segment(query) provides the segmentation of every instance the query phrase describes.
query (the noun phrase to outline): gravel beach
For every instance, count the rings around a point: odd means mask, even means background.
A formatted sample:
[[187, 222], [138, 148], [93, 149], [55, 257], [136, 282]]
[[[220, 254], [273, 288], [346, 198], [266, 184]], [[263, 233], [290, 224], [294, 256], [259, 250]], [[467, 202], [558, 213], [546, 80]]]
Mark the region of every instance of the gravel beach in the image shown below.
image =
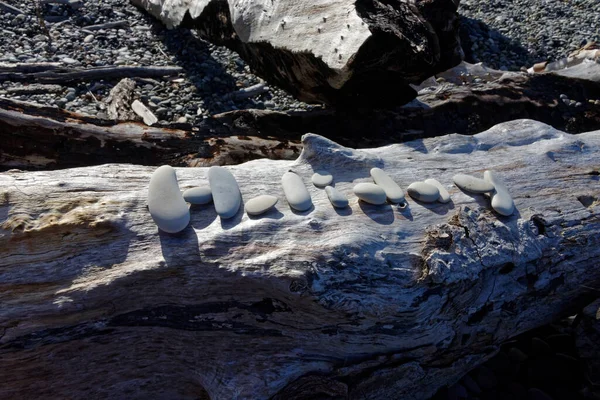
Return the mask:
[[[299, 102], [278, 88], [267, 86], [263, 92], [251, 98], [236, 97], [235, 91], [263, 83], [237, 54], [199, 39], [194, 32], [187, 29], [167, 30], [150, 16], [124, 0], [102, 0], [95, 2], [83, 1], [78, 9], [59, 4], [47, 4], [37, 11], [33, 1], [9, 1], [10, 5], [21, 10], [23, 14], [0, 11], [0, 63], [60, 62], [66, 67], [131, 66], [180, 66], [185, 71], [178, 77], [159, 79], [136, 79], [135, 97], [145, 104], [163, 122], [180, 122], [193, 124], [212, 115], [231, 110], [252, 108], [285, 111], [301, 111], [322, 107]], [[467, 62], [480, 62], [497, 69], [518, 70], [539, 61], [563, 57], [583, 44], [600, 38], [600, 0], [550, 1], [504, 0], [488, 1], [463, 0], [459, 9], [462, 16], [461, 34]], [[54, 106], [86, 114], [106, 117], [105, 100], [110, 90], [118, 81], [98, 80], [86, 84], [48, 85], [35, 92], [28, 91], [23, 83], [6, 81], [0, 84], [0, 96]], [[116, 25], [99, 29], [96, 25], [108, 23]]]

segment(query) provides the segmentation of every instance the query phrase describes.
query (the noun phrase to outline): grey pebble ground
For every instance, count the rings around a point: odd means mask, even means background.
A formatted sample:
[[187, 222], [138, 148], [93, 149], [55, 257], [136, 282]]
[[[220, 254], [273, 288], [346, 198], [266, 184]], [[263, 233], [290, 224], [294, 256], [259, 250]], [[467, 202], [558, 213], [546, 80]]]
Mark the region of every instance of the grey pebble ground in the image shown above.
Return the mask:
[[[253, 108], [286, 111], [299, 111], [321, 107], [300, 102], [278, 89], [271, 86], [265, 93], [247, 99], [230, 98], [233, 92], [262, 82], [237, 55], [225, 48], [212, 45], [196, 37], [195, 33], [187, 29], [168, 30], [151, 17], [124, 0], [83, 1], [83, 6], [76, 11], [66, 5], [48, 4], [42, 6], [41, 13], [45, 21], [45, 29], [40, 22], [33, 1], [17, 0], [9, 3], [25, 12], [19, 15], [0, 12], [0, 62], [60, 62], [70, 67], [84, 67], [122, 65], [159, 66], [174, 65], [183, 66], [185, 73], [178, 77], [159, 79], [137, 79], [136, 97], [150, 108], [162, 122], [185, 122], [193, 124], [211, 115], [231, 110]], [[563, 57], [588, 41], [598, 40], [600, 27], [600, 0], [491, 0], [462, 0], [460, 8], [462, 27], [461, 34], [468, 62], [480, 62], [498, 69], [518, 70], [539, 61]], [[22, 82], [4, 82], [0, 84], [0, 95], [102, 117], [106, 116], [104, 100], [116, 82], [101, 80], [62, 87], [47, 87], [45, 93], [24, 93]], [[91, 31], [85, 27], [115, 21], [126, 21], [123, 27]]]

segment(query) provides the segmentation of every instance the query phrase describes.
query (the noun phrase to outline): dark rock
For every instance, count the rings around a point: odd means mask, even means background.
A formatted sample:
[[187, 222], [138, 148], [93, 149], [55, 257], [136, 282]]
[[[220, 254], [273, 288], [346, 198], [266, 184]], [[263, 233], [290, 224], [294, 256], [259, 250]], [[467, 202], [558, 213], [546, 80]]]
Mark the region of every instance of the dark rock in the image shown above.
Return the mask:
[[465, 375], [461, 381], [465, 388], [469, 391], [476, 395], [478, 395], [482, 393], [481, 389], [474, 379], [469, 376], [470, 375]]
[[488, 368], [484, 366], [480, 366], [475, 373], [475, 377], [476, 381], [481, 388], [486, 389], [492, 389], [496, 387], [498, 383], [498, 381], [493, 371]]
[[[218, 45], [224, 45], [238, 53], [257, 75], [282, 88], [302, 101], [349, 107], [405, 104], [417, 96], [409, 84], [417, 84], [436, 73], [447, 70], [460, 62], [463, 55], [458, 38], [458, 0], [433, 0], [410, 3], [405, 2], [355, 1], [348, 0], [348, 4], [323, 5], [305, 10], [299, 16], [291, 1], [283, 1], [275, 7], [231, 7], [226, 0], [213, 1], [202, 7], [191, 10], [189, 6], [173, 7], [167, 13], [163, 9], [165, 2], [158, 3], [147, 0], [133, 0], [133, 3], [145, 9], [170, 27], [179, 26], [195, 28], [202, 37]], [[297, 20], [308, 21], [298, 25]]]
[[531, 341], [531, 346], [533, 354], [540, 355], [546, 355], [552, 353], [552, 350], [550, 346], [543, 340], [537, 337], [533, 337]]
[[547, 394], [541, 390], [536, 388], [532, 388], [528, 390], [528, 399], [531, 400], [555, 400]]

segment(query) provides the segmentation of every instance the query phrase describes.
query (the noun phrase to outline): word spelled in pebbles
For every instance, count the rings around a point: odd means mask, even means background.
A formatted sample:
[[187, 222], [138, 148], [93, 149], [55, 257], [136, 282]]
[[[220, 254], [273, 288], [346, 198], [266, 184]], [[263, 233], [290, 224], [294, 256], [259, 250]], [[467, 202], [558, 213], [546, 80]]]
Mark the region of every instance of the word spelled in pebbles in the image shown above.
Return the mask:
[[333, 180], [333, 179], [332, 175], [327, 172], [323, 171], [319, 171], [321, 172], [315, 172], [312, 176], [312, 183], [317, 187], [323, 188], [331, 184]]
[[404, 202], [405, 198], [404, 192], [397, 183], [382, 170], [379, 168], [373, 168], [369, 171], [375, 183], [379, 186], [385, 191], [387, 198], [390, 202], [394, 204], [398, 204]]
[[252, 215], [253, 216], [262, 214], [266, 212], [276, 205], [278, 201], [277, 197], [270, 195], [260, 195], [249, 200], [245, 205], [245, 209], [248, 215]]
[[515, 206], [513, 200], [504, 184], [500, 182], [496, 174], [492, 171], [484, 171], [484, 179], [495, 187], [495, 191], [490, 194], [491, 200], [491, 205], [494, 210], [498, 213], [504, 216], [509, 216], [513, 214]]
[[170, 166], [165, 165], [160, 167], [152, 174], [149, 185], [148, 196], [148, 207], [151, 215], [158, 228], [168, 233], [176, 233], [182, 231], [189, 224], [190, 218], [189, 208], [184, 199], [179, 188], [175, 170]]
[[213, 166], [209, 168], [208, 174], [209, 182], [216, 211], [219, 216], [223, 219], [227, 219], [233, 217], [238, 211], [241, 204], [241, 193], [237, 182], [232, 174], [225, 168], [217, 166]]
[[436, 187], [438, 189], [439, 193], [439, 198], [436, 200], [443, 203], [447, 203], [451, 200], [450, 195], [446, 189], [440, 182], [435, 179], [426, 179], [424, 182], [431, 185]]
[[349, 202], [346, 196], [335, 188], [331, 186], [326, 186], [325, 191], [332, 205], [337, 208], [344, 208], [348, 206]]
[[310, 195], [301, 178], [293, 172], [286, 172], [282, 177], [281, 181], [286, 198], [289, 204], [294, 210], [302, 212], [308, 210], [312, 205], [312, 201]]
[[183, 197], [185, 201], [191, 204], [198, 205], [203, 205], [212, 202], [212, 193], [209, 187], [196, 187], [188, 189], [183, 192]]
[[367, 203], [378, 205], [384, 204], [386, 201], [386, 194], [383, 188], [375, 184], [371, 183], [358, 183], [353, 190], [356, 196], [361, 200]]
[[465, 191], [476, 193], [483, 193], [492, 192], [494, 189], [494, 185], [482, 179], [474, 177], [469, 175], [463, 174], [454, 175], [453, 180], [456, 186]]
[[407, 191], [410, 196], [416, 200], [423, 202], [429, 203], [437, 201], [440, 197], [440, 193], [437, 187], [431, 184], [423, 182], [413, 182], [408, 186]]

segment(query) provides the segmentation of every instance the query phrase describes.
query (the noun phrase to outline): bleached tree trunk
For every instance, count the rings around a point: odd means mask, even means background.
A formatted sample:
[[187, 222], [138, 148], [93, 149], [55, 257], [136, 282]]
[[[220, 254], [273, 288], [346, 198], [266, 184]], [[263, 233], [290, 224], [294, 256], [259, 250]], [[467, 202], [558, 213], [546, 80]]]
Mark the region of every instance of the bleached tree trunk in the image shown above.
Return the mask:
[[[191, 225], [178, 236], [159, 233], [146, 208], [146, 191], [153, 167], [118, 164], [43, 172], [8, 171], [0, 174], [0, 398], [126, 398], [299, 399], [303, 398], [424, 399], [493, 354], [505, 339], [558, 318], [589, 301], [600, 281], [600, 182], [600, 130], [573, 136], [529, 120], [516, 120], [473, 136], [450, 135], [374, 149], [352, 150], [315, 135], [305, 135], [302, 155], [295, 161], [257, 160], [231, 167], [246, 201], [258, 194], [274, 194], [280, 198], [276, 211], [252, 220], [241, 212], [231, 220], [220, 221], [211, 205], [191, 209]], [[404, 188], [413, 181], [434, 177], [451, 190], [452, 203], [425, 205], [409, 199], [407, 209], [359, 204], [351, 192], [354, 183], [368, 181], [370, 167], [384, 168]], [[517, 210], [512, 217], [500, 217], [491, 211], [486, 197], [463, 193], [450, 184], [455, 173], [479, 175], [487, 168], [497, 171], [513, 195]], [[292, 168], [308, 185], [315, 208], [305, 213], [290, 212], [280, 186], [280, 176]], [[308, 184], [313, 170], [331, 171], [337, 188], [350, 196], [350, 209], [334, 211], [324, 192]], [[206, 168], [177, 168], [180, 189], [207, 184]]]

